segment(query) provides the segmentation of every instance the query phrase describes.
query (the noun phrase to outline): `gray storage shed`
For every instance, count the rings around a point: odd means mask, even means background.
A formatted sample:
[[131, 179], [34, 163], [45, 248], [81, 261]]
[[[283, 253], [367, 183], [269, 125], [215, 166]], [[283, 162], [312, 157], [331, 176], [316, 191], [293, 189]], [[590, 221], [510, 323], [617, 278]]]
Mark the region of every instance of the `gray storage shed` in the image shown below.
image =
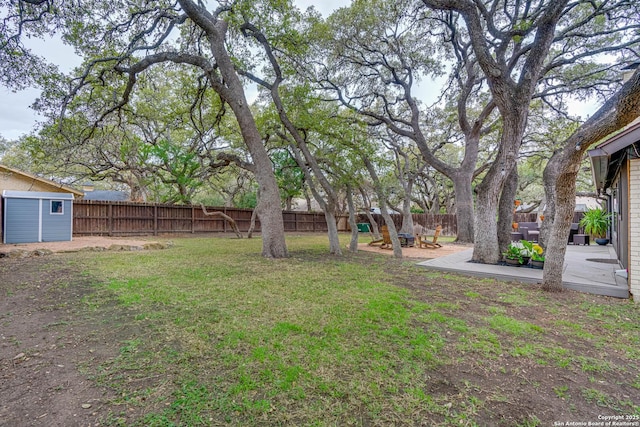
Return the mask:
[[73, 202], [74, 198], [73, 193], [37, 192], [4, 190], [2, 195], [3, 199], [3, 227], [4, 231], [3, 236], [4, 243], [21, 243], [67, 241], [72, 241], [73, 215]]

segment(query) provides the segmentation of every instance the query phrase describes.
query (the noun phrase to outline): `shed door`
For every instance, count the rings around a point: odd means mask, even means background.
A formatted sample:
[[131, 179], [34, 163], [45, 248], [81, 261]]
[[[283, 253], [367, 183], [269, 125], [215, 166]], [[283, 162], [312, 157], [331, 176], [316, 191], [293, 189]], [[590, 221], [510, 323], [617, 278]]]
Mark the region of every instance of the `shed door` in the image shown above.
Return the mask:
[[70, 200], [50, 199], [42, 199], [42, 242], [65, 241], [70, 241], [72, 231], [72, 203]]
[[39, 241], [39, 200], [35, 199], [13, 199], [5, 198], [5, 220], [4, 239], [5, 243], [30, 243]]

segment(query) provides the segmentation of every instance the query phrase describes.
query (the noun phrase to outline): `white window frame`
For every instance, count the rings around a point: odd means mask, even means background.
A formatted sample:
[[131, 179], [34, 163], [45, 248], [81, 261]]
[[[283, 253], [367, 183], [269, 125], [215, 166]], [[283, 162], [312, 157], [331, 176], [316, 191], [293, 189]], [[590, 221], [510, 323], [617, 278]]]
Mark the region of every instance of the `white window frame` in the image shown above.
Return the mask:
[[[49, 211], [50, 215], [64, 215], [64, 201], [62, 200], [51, 200], [50, 203], [50, 209]], [[61, 207], [61, 211], [59, 212], [54, 212], [53, 210], [53, 206], [54, 202], [59, 202]]]

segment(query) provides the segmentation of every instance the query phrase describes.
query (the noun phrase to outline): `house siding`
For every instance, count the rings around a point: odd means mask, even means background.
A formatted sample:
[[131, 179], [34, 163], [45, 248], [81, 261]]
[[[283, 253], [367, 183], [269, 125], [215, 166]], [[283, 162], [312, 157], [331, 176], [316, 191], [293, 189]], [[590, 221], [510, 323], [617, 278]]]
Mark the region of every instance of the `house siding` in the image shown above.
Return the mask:
[[633, 296], [636, 303], [640, 303], [640, 159], [634, 159], [629, 162], [629, 242], [629, 276], [630, 292]]

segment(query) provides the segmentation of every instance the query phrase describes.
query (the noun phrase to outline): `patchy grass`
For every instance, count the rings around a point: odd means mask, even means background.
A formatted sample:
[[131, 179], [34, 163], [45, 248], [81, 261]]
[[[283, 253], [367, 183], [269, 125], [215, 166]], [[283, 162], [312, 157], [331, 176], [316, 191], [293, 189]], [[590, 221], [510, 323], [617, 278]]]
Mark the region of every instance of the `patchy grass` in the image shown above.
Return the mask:
[[94, 291], [82, 299], [87, 314], [107, 311], [114, 304], [133, 313], [130, 338], [121, 341], [118, 355], [97, 365], [85, 367], [95, 381], [115, 391], [109, 416], [102, 421], [108, 425], [146, 426], [253, 425], [482, 425], [527, 426], [550, 425], [555, 421], [597, 421], [598, 414], [639, 414], [640, 308], [631, 302], [576, 293], [544, 294], [539, 287], [435, 273], [406, 262], [370, 253], [348, 254], [341, 258], [327, 255], [326, 236], [290, 236], [287, 241], [292, 257], [280, 261], [260, 258], [261, 241], [218, 238], [176, 239], [172, 250], [68, 255], [90, 277], [95, 277]]

